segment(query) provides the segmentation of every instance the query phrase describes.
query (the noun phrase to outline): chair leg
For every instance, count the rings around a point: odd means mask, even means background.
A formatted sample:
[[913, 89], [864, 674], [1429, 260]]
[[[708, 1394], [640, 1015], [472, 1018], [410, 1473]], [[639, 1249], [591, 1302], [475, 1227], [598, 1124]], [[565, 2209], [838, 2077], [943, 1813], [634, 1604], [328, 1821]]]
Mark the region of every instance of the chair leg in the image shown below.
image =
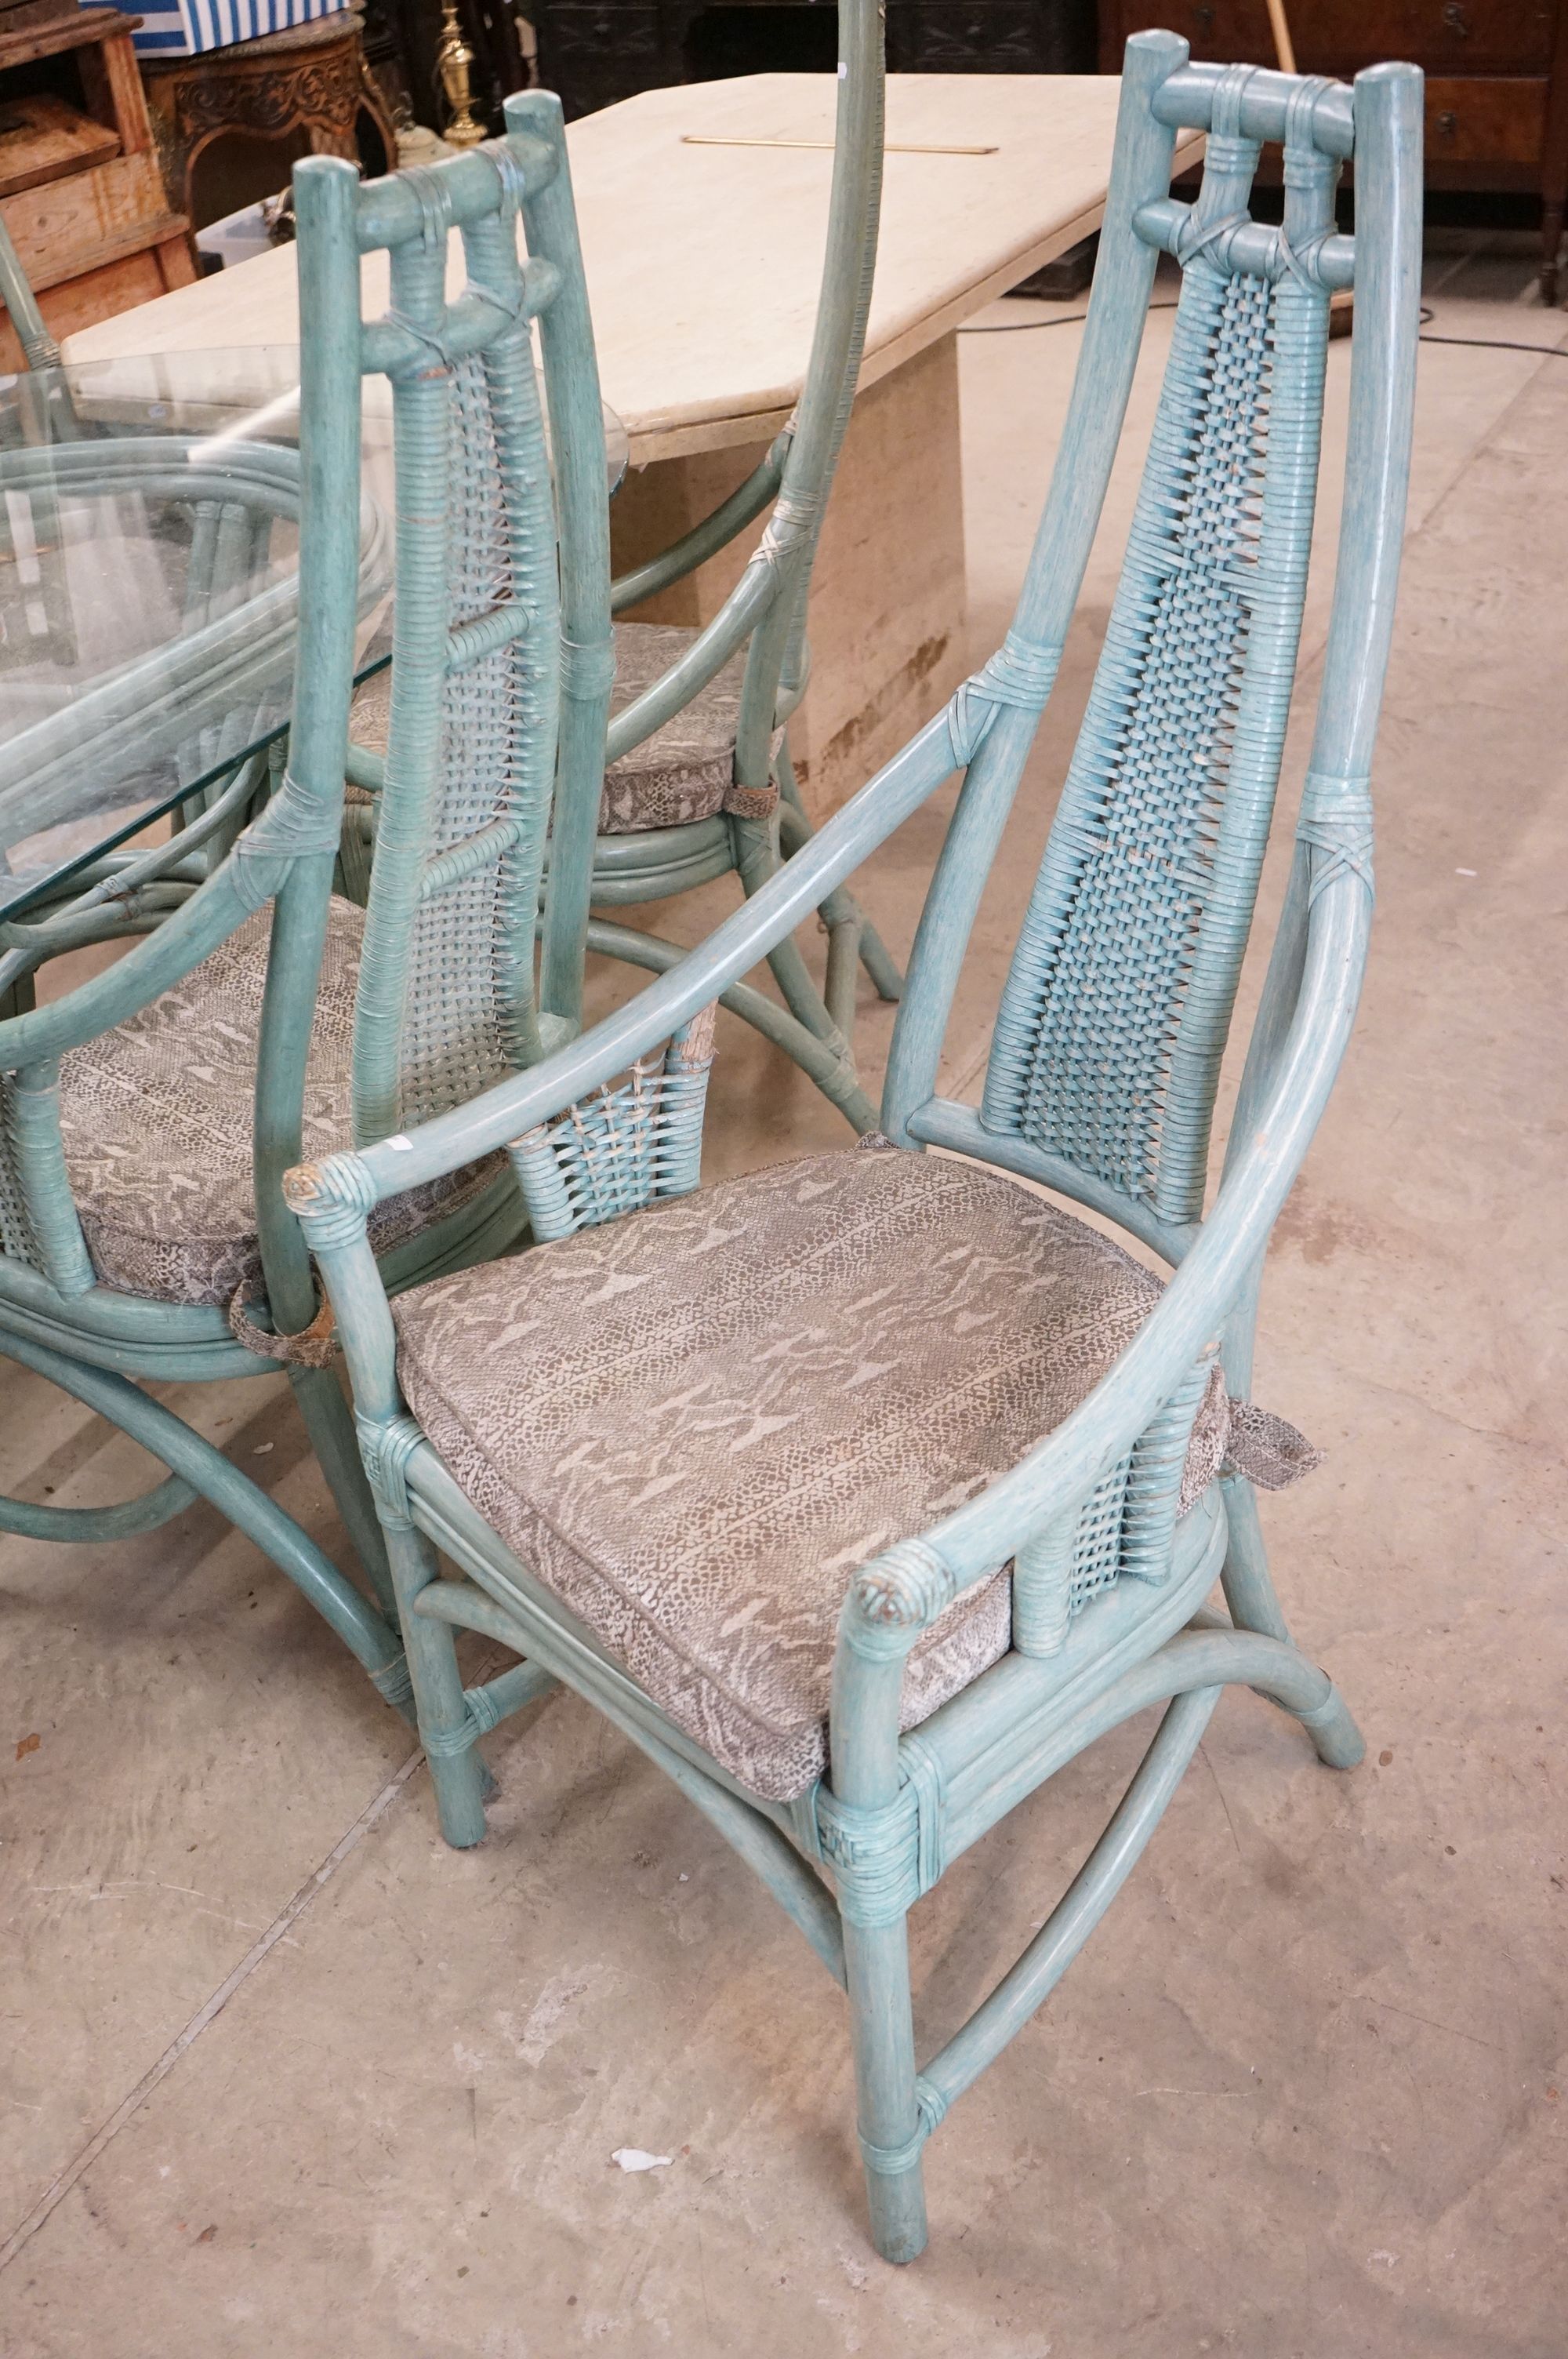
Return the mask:
[[1227, 1605], [1235, 1625], [1290, 1645], [1293, 1643], [1271, 1580], [1253, 1484], [1245, 1477], [1227, 1475], [1222, 1480], [1228, 1534], [1227, 1553], [1221, 1577]]
[[[818, 913], [832, 942], [841, 929], [855, 927], [855, 952], [881, 998], [891, 1003], [902, 999], [904, 978], [877, 933], [846, 887], [838, 886], [820, 907]], [[786, 752], [782, 755], [779, 767], [781, 796], [781, 846], [786, 857], [810, 840], [813, 833]], [[829, 988], [828, 1005], [833, 1006], [833, 994]]]
[[475, 1734], [457, 1659], [454, 1630], [449, 1625], [415, 1611], [417, 1596], [439, 1578], [435, 1550], [424, 1535], [412, 1526], [393, 1524], [384, 1527], [413, 1684], [419, 1733], [427, 1753], [443, 1837], [452, 1847], [477, 1846], [486, 1833], [483, 1804], [487, 1775], [473, 1741]]
[[[852, 1052], [849, 1041], [829, 1013], [796, 943], [791, 939], [779, 943], [768, 955], [768, 962], [792, 1016], [827, 1047], [851, 1087], [842, 1107], [861, 1136], [877, 1127], [877, 1111], [856, 1080]], [[770, 828], [764, 822], [739, 820], [734, 822], [736, 868], [744, 894], [750, 898], [776, 871], [779, 864]]]
[[925, 2246], [927, 2233], [921, 2154], [925, 2135], [916, 2100], [916, 2072], [905, 1917], [877, 1927], [844, 1923], [845, 1955], [856, 2078], [859, 2134], [865, 2171], [871, 2234], [877, 2252], [892, 2264], [913, 2261]]
[[399, 1616], [384, 1536], [361, 1457], [351, 1414], [336, 1377], [330, 1370], [290, 1364], [289, 1380], [313, 1448], [359, 1560], [385, 1615], [395, 1624]]
[[[17, 1360], [114, 1424], [215, 1507], [290, 1579], [349, 1647], [384, 1697], [402, 1712], [410, 1701], [409, 1672], [398, 1635], [289, 1516], [203, 1437], [125, 1376], [70, 1358], [28, 1336], [0, 1333], [0, 1353]], [[166, 1483], [152, 1496], [171, 1511], [178, 1494]], [[147, 1527], [140, 1520], [126, 1523], [125, 1529]]]
[[[1221, 1577], [1227, 1605], [1234, 1625], [1294, 1646], [1272, 1582], [1254, 1487], [1244, 1476], [1227, 1476], [1222, 1479], [1228, 1527], [1227, 1549]], [[1311, 1735], [1322, 1761], [1340, 1769], [1354, 1767], [1364, 1756], [1365, 1743], [1345, 1702], [1331, 1682], [1326, 1699], [1314, 1710], [1295, 1714]]]
[[[799, 1022], [830, 1045], [847, 1060], [849, 1057], [848, 1044], [838, 1032], [795, 941], [788, 937], [768, 953], [768, 962], [786, 1003]], [[775, 875], [779, 863], [769, 825], [762, 821], [741, 820], [733, 823], [737, 872], [744, 893], [749, 898]]]
[[[860, 1136], [877, 1127], [878, 1115], [849, 1064], [772, 997], [749, 984], [733, 984], [719, 995], [719, 1005], [745, 1022], [794, 1061]], [[666, 973], [688, 954], [677, 945], [605, 919], [589, 919], [586, 944], [590, 951], [659, 973]]]

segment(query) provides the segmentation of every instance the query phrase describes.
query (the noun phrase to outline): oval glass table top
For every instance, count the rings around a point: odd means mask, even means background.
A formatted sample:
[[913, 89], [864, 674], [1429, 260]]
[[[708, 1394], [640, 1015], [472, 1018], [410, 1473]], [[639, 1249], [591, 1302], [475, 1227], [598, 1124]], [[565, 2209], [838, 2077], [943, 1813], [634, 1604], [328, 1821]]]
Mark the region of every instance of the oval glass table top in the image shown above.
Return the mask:
[[[300, 479], [298, 353], [291, 347], [128, 356], [0, 378], [0, 912], [48, 897], [83, 866], [202, 791], [287, 728], [295, 660]], [[358, 624], [360, 677], [389, 660], [394, 565], [391, 393], [384, 378], [364, 386]], [[628, 448], [620, 421], [605, 411], [610, 491], [620, 484]]]

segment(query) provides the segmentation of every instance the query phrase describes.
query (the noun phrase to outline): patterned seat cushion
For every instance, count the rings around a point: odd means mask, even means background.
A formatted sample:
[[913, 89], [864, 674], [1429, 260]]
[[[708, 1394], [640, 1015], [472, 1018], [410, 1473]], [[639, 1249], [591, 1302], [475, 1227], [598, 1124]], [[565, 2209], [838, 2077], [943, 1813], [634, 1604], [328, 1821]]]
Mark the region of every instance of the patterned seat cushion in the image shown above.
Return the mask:
[[[600, 832], [620, 834], [690, 823], [739, 806], [731, 786], [744, 659], [742, 650], [680, 712], [606, 770], [600, 817]], [[611, 713], [621, 712], [686, 653], [697, 636], [697, 631], [671, 625], [617, 624], [614, 627], [616, 671]], [[370, 751], [384, 752], [387, 741], [391, 674], [384, 670], [362, 684], [354, 700], [351, 726], [354, 741]], [[761, 799], [771, 808], [772, 794]]]
[[[399, 1375], [411, 1406], [456, 1480], [503, 1538], [680, 1724], [755, 1793], [783, 1799], [803, 1791], [824, 1767], [830, 1670], [839, 1607], [854, 1569], [895, 1540], [916, 1534], [1018, 1461], [1079, 1403], [1147, 1318], [1160, 1285], [1119, 1247], [1041, 1198], [984, 1169], [884, 1147], [781, 1164], [411, 1292], [396, 1305]], [[903, 1724], [914, 1725], [1008, 1650], [1011, 1588], [1000, 1573], [968, 1589], [922, 1639], [905, 1671]], [[1193, 1496], [1216, 1472], [1223, 1442], [1223, 1394], [1195, 1435], [1184, 1489]]]
[[[271, 919], [270, 907], [249, 919], [189, 975], [136, 1016], [61, 1060], [60, 1118], [68, 1170], [94, 1268], [103, 1283], [135, 1296], [189, 1304], [222, 1304], [256, 1290], [261, 1274], [253, 1182], [253, 1098]], [[321, 971], [304, 1105], [304, 1153], [311, 1158], [351, 1144], [351, 1048], [364, 912], [335, 897]], [[477, 1193], [500, 1167], [492, 1162], [388, 1201], [371, 1217], [371, 1236], [384, 1251]]]
[[[717, 815], [731, 799], [735, 750], [745, 658], [743, 650], [733, 657], [693, 700], [655, 733], [607, 767], [600, 820], [600, 832], [618, 834], [685, 824]], [[616, 669], [611, 712], [619, 713], [685, 654], [697, 636], [697, 631], [670, 625], [616, 624], [614, 630]]]

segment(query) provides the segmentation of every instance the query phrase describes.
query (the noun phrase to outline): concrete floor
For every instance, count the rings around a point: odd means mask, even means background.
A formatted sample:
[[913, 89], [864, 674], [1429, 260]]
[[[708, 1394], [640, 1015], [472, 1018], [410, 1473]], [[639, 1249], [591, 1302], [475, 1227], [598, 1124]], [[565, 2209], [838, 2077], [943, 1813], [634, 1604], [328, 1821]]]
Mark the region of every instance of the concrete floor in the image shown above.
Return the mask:
[[[894, 2273], [865, 2240], [841, 2002], [744, 1868], [640, 1756], [574, 1699], [557, 1696], [490, 1742], [502, 1791], [480, 1852], [447, 1852], [408, 1737], [279, 1577], [207, 1510], [116, 1550], [0, 1544], [6, 1637], [0, 1866], [9, 2059], [0, 2188], [0, 2350], [34, 2359], [547, 2359], [578, 2350], [1023, 2359], [1561, 2359], [1568, 2346], [1562, 1948], [1564, 1624], [1552, 1542], [1563, 1521], [1563, 879], [1568, 845], [1567, 364], [1519, 351], [1424, 351], [1411, 537], [1379, 770], [1379, 918], [1370, 982], [1347, 1071], [1280, 1232], [1266, 1297], [1259, 1392], [1330, 1449], [1326, 1469], [1268, 1509], [1286, 1606], [1360, 1715], [1369, 1756], [1351, 1777], [1323, 1771], [1293, 1727], [1245, 1692], [1227, 1697], [1161, 1833], [1080, 1964], [930, 2150], [931, 2251]], [[933, 2045], [969, 2010], [1072, 1874], [1148, 1734], [1133, 1725], [1072, 1767], [961, 1863], [915, 1916], [916, 2009]], [[966, 339], [967, 509], [978, 655], [1003, 624], [1049, 467], [1077, 332]], [[988, 1006], [1054, 795], [1115, 576], [1109, 531], [984, 919], [950, 1041], [948, 1087], [977, 1085]], [[0, 1372], [0, 1488], [79, 1506], [126, 1495], [146, 1480], [135, 1451], [28, 1376]], [[716, 1171], [843, 1136], [800, 1076], [726, 1022], [709, 1137]], [[324, 1538], [340, 1538], [282, 1386], [265, 1382], [170, 1396]], [[1568, 321], [1533, 307], [1522, 258], [1479, 244], [1433, 256], [1433, 332], [1562, 346]], [[907, 946], [942, 814], [914, 821], [863, 880], [893, 943]], [[624, 2177], [610, 2157], [628, 2144], [673, 2157], [668, 2169]], [[1336, 468], [1346, 354], [1336, 347], [1328, 479]], [[1303, 723], [1325, 612], [1318, 580], [1307, 634]], [[890, 1022], [871, 1006], [861, 1038], [874, 1075]], [[982, 325], [1055, 315], [1010, 303]]]

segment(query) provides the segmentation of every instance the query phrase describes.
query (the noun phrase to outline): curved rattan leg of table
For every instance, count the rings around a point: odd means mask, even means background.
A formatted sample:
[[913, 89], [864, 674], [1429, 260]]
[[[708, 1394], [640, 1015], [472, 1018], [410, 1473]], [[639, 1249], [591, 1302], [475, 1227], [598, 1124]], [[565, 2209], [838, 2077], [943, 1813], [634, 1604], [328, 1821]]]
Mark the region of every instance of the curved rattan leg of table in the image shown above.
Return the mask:
[[212, 1445], [126, 1377], [70, 1359], [32, 1338], [0, 1331], [0, 1353], [28, 1367], [116, 1425], [240, 1529], [289, 1578], [349, 1647], [385, 1699], [410, 1718], [412, 1693], [407, 1665], [396, 1633], [298, 1526]]
[[[879, 1113], [857, 1079], [850, 1060], [806, 1027], [793, 1012], [780, 1007], [755, 988], [741, 983], [721, 993], [719, 1004], [748, 1023], [791, 1058], [862, 1136], [879, 1128]], [[604, 919], [592, 919], [587, 929], [587, 949], [656, 973], [665, 973], [690, 953], [679, 946]]]

